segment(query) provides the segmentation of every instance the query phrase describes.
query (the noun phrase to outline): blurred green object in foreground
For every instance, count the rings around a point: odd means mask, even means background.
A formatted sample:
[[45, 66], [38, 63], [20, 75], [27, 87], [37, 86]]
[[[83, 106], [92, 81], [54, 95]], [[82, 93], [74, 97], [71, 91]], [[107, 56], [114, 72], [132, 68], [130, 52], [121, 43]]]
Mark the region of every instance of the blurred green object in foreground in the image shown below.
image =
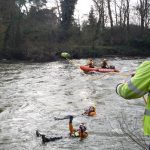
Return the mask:
[[70, 58], [70, 54], [66, 52], [62, 52], [61, 54], [61, 58], [62, 57], [67, 59], [68, 58]]

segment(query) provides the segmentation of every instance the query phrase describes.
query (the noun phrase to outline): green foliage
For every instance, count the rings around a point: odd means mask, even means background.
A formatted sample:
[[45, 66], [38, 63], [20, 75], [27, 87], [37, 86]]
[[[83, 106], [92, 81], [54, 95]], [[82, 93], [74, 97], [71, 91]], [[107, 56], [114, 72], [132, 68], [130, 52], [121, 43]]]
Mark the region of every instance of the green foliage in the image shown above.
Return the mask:
[[69, 36], [69, 31], [71, 27], [74, 20], [73, 16], [75, 7], [75, 5], [77, 2], [77, 0], [62, 0], [60, 1], [61, 5], [61, 13], [62, 11], [61, 16], [62, 16], [61, 25], [61, 33], [62, 31], [61, 36], [61, 40], [63, 40], [63, 41], [69, 38], [70, 34]]
[[88, 22], [89, 22], [89, 26], [93, 29], [96, 27], [97, 21], [96, 17], [95, 16], [93, 7], [91, 7], [91, 9], [89, 13]]
[[[55, 60], [60, 58], [61, 52], [65, 50], [69, 53], [75, 58], [90, 57], [100, 57], [104, 55], [129, 55], [133, 56], [138, 55], [145, 55], [145, 56], [150, 54], [150, 29], [146, 27], [141, 35], [141, 27], [137, 25], [130, 24], [128, 31], [126, 26], [117, 25], [112, 28], [108, 27], [102, 28], [100, 27], [95, 15], [92, 7], [89, 13], [88, 20], [84, 21], [81, 26], [75, 21], [73, 16], [75, 7], [77, 0], [60, 0], [61, 4], [61, 22], [57, 15], [56, 11], [57, 7], [54, 7], [50, 9], [45, 8], [46, 0], [0, 0], [0, 58], [17, 59], [21, 59], [35, 61], [46, 61]], [[26, 11], [23, 11], [23, 8], [26, 8]]]

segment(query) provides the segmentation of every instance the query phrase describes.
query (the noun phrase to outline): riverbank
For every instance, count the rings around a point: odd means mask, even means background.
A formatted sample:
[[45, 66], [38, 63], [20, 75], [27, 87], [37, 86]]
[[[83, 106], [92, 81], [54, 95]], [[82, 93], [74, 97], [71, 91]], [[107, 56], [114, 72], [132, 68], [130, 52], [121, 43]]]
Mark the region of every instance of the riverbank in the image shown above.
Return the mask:
[[39, 50], [35, 51], [34, 54], [27, 54], [29, 55], [24, 54], [24, 56], [15, 58], [13, 54], [12, 57], [9, 53], [9, 55], [3, 54], [0, 55], [0, 60], [1, 62], [10, 61], [18, 61], [37, 62], [48, 62], [57, 61], [61, 59], [62, 59], [60, 55], [64, 51], [70, 54], [72, 59], [76, 59], [87, 58], [91, 57], [94, 58], [113, 57], [122, 57], [120, 58], [127, 57], [149, 57], [150, 55], [150, 50], [146, 48], [136, 48], [129, 46], [97, 46], [93, 47], [89, 46], [73, 46], [64, 45], [60, 46], [55, 48], [56, 49]]

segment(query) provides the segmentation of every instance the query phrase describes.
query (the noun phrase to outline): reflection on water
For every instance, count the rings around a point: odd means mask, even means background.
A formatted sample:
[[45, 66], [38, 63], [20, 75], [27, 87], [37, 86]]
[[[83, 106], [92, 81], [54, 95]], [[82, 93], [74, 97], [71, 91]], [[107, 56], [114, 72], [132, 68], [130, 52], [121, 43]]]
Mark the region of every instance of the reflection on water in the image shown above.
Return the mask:
[[[102, 73], [86, 74], [80, 71], [78, 65], [82, 65], [86, 63], [86, 60], [75, 60], [71, 63], [64, 61], [39, 64], [40, 63], [14, 63], [6, 64], [4, 63], [0, 64], [0, 149], [5, 150], [23, 150], [60, 149], [72, 149], [107, 150], [118, 150], [122, 148], [122, 145], [125, 145], [125, 149], [129, 149], [131, 150], [136, 149], [136, 145], [126, 139], [124, 134], [120, 133], [119, 135], [114, 132], [114, 128], [119, 131], [119, 127], [117, 123], [118, 117], [122, 111], [128, 116], [132, 123], [134, 117], [138, 117], [139, 126], [141, 127], [141, 115], [144, 110], [144, 104], [142, 100], [134, 100], [130, 102], [124, 100], [120, 97], [116, 95], [115, 90], [116, 85], [124, 80], [127, 80], [127, 77], [119, 75], [109, 75], [99, 78], [104, 75]], [[89, 137], [81, 143], [78, 139], [69, 138], [68, 133], [68, 120], [55, 121], [54, 117], [59, 117], [71, 114], [78, 115], [82, 113], [85, 108], [92, 104], [96, 104], [97, 116], [92, 118], [81, 116], [74, 118], [74, 123], [76, 127], [81, 122], [85, 122], [89, 133]], [[137, 67], [144, 59], [138, 59], [132, 60], [116, 58], [109, 61], [118, 68], [121, 72], [128, 73], [134, 71]], [[41, 139], [35, 136], [35, 130], [38, 129], [49, 136], [60, 135], [66, 137], [61, 140], [43, 145], [42, 146]], [[98, 58], [95, 63], [99, 64]]]

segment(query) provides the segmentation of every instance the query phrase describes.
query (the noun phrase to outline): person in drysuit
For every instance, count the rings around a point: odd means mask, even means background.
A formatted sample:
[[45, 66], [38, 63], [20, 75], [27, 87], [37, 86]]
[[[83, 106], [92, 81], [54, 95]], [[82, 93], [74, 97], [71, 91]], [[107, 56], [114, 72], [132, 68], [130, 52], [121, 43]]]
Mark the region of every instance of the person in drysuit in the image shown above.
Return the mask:
[[146, 104], [145, 108], [143, 124], [144, 126], [144, 135], [149, 136], [150, 136], [150, 61], [144, 61], [137, 69], [134, 75], [133, 74], [131, 80], [126, 83], [121, 83], [117, 85], [116, 90], [117, 94], [126, 99], [134, 99], [143, 97], [146, 94], [148, 94], [147, 101], [145, 102]]
[[88, 136], [88, 134], [86, 130], [87, 130], [87, 129], [84, 123], [81, 123], [78, 128], [79, 129], [76, 129], [74, 128], [72, 123], [73, 119], [73, 116], [69, 116], [69, 126], [70, 136], [73, 137], [79, 137], [80, 139], [81, 140], [82, 140]]
[[[73, 116], [71, 115], [68, 116], [58, 120], [69, 119], [69, 133], [70, 137], [77, 137], [81, 139], [79, 140], [82, 140], [88, 136], [87, 129], [84, 123], [82, 123], [80, 124], [78, 129], [74, 129], [72, 122], [73, 120]], [[42, 138], [42, 142], [44, 143], [49, 142], [51, 142], [62, 139], [63, 138], [62, 136], [52, 137], [47, 137], [46, 135], [42, 134], [37, 130], [36, 131], [36, 135], [37, 137], [41, 137]]]

